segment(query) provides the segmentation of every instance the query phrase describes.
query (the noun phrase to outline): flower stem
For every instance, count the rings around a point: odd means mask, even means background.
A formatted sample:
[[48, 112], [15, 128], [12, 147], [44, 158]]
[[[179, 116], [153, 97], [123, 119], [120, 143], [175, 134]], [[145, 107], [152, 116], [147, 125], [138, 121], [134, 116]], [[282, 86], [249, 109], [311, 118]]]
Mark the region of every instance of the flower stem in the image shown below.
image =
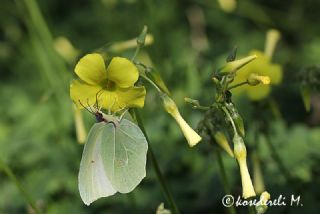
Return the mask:
[[8, 165], [3, 161], [0, 158], [0, 170], [4, 170], [3, 171], [14, 184], [16, 185], [20, 192], [28, 203], [33, 209], [36, 214], [40, 214], [41, 213], [32, 197], [31, 196], [24, 188], [12, 171]]
[[231, 90], [231, 89], [247, 84], [248, 84], [248, 81], [245, 81], [231, 86], [227, 88], [229, 89], [227, 90]]
[[134, 60], [138, 54], [140, 50], [141, 46], [138, 44], [135, 50], [134, 54], [131, 59], [131, 61], [135, 61]]
[[238, 134], [236, 126], [233, 119], [232, 118], [230, 114], [226, 108], [225, 105], [221, 108], [223, 111], [224, 111], [228, 118], [231, 124], [235, 135]]
[[268, 147], [271, 152], [271, 154], [273, 158], [276, 162], [280, 170], [287, 181], [290, 182], [292, 181], [292, 177], [289, 171], [285, 166], [283, 162], [280, 157], [281, 156], [277, 153], [276, 149], [269, 138], [267, 138], [266, 141], [266, 143]]
[[136, 118], [136, 120], [138, 124], [145, 136], [148, 142], [149, 149], [147, 150], [150, 152], [148, 152], [150, 159], [151, 159], [154, 170], [162, 188], [163, 193], [165, 196], [168, 202], [169, 203], [173, 213], [178, 214], [179, 214], [179, 211], [175, 202], [169, 189], [167, 185], [164, 177], [161, 171], [158, 163], [155, 156], [149, 140], [148, 136], [146, 132], [143, 124], [142, 119], [138, 111], [134, 109], [133, 111]]
[[[226, 172], [222, 158], [221, 153], [219, 148], [216, 148], [216, 153], [218, 161], [219, 168], [222, 182], [223, 184], [224, 190], [226, 194], [231, 195], [231, 190], [227, 176]], [[234, 206], [230, 206], [228, 210], [230, 214], [236, 214], [236, 211]]]

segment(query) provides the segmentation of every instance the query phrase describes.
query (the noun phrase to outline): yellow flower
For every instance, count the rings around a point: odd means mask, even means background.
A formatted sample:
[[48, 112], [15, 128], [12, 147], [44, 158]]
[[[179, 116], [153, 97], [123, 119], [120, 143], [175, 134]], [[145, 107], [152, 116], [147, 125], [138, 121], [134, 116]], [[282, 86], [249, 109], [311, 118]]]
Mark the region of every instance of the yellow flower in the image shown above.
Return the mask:
[[259, 100], [267, 97], [271, 90], [271, 85], [276, 85], [280, 83], [282, 79], [282, 67], [277, 64], [272, 64], [270, 58], [262, 52], [257, 50], [250, 51], [250, 55], [257, 55], [257, 59], [242, 68], [238, 71], [233, 83], [236, 84], [247, 81], [250, 75], [250, 74], [254, 73], [261, 76], [266, 76], [270, 77], [270, 84], [260, 84], [256, 86], [246, 85], [232, 89], [233, 94], [236, 96], [242, 94], [247, 94], [248, 97], [253, 100]]
[[117, 57], [112, 58], [110, 63], [106, 69], [103, 57], [99, 54], [86, 54], [77, 64], [75, 68], [75, 72], [80, 79], [81, 80], [73, 80], [70, 86], [70, 96], [79, 109], [84, 107], [82, 106], [91, 106], [98, 102], [99, 107], [115, 112], [128, 107], [143, 107], [145, 98], [146, 92], [144, 87], [138, 87], [134, 86], [139, 77], [139, 73], [137, 67], [132, 62], [125, 58]]

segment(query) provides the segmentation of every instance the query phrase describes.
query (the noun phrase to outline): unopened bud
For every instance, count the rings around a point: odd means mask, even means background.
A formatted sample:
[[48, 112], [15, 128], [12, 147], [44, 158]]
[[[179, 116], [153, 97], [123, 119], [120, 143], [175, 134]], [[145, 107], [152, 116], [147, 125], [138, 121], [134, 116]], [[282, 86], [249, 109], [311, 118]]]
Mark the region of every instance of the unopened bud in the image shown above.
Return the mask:
[[162, 98], [165, 110], [174, 118], [180, 127], [184, 135], [188, 142], [188, 143], [191, 147], [194, 146], [201, 141], [201, 137], [193, 130], [183, 118], [180, 113], [175, 103], [167, 94], [164, 94], [160, 97]]
[[236, 8], [237, 3], [236, 0], [218, 0], [218, 2], [220, 6], [220, 8], [224, 11], [228, 13], [233, 12]]
[[86, 135], [86, 132], [85, 127], [83, 121], [82, 113], [81, 110], [76, 107], [76, 105], [73, 105], [73, 109], [75, 125], [76, 135], [78, 143], [82, 144], [85, 143], [87, 133]]
[[262, 214], [266, 212], [268, 208], [267, 203], [269, 199], [270, 201], [270, 195], [269, 193], [265, 191], [265, 192], [262, 193], [260, 197], [259, 203], [256, 206], [256, 208], [257, 214]]
[[137, 40], [137, 44], [140, 46], [144, 46], [145, 42], [148, 29], [147, 26], [144, 26], [142, 31], [138, 37]]
[[200, 106], [200, 104], [198, 100], [193, 99], [186, 97], [185, 96], [184, 100], [186, 103], [191, 104], [193, 108], [201, 107]]
[[219, 132], [216, 132], [214, 136], [215, 140], [219, 146], [223, 149], [232, 157], [234, 157], [234, 155], [232, 149], [231, 149], [227, 139], [226, 137], [222, 132], [218, 131]]
[[234, 147], [234, 155], [236, 158], [239, 164], [240, 171], [242, 184], [243, 192], [243, 197], [246, 199], [250, 197], [254, 197], [256, 195], [253, 187], [252, 180], [251, 180], [247, 165], [246, 156], [247, 158], [247, 153], [245, 145], [242, 138], [237, 134], [236, 133], [233, 139]]
[[220, 71], [222, 72], [227, 72], [225, 73], [235, 72], [244, 66], [252, 61], [258, 57], [255, 55], [251, 55], [253, 56], [248, 56], [244, 58], [238, 60], [232, 61], [227, 63], [225, 67], [224, 66], [222, 70]]
[[269, 57], [271, 59], [273, 55], [275, 48], [281, 36], [280, 32], [278, 30], [272, 29], [267, 32], [267, 35], [265, 47], [265, 55]]

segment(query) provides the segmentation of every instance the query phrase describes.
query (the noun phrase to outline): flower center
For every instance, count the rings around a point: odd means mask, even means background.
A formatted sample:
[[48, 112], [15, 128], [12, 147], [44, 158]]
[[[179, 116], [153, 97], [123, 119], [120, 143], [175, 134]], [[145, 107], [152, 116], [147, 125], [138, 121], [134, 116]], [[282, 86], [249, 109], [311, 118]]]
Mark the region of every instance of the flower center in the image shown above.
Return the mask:
[[111, 91], [115, 90], [116, 86], [115, 82], [111, 81], [112, 80], [107, 80], [106, 87], [107, 90]]

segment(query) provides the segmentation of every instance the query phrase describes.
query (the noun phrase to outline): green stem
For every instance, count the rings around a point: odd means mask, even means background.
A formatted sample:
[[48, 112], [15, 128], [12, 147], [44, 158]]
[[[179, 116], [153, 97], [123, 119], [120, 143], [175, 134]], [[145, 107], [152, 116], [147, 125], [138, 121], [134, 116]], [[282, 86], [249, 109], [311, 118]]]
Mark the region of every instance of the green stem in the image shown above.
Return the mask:
[[147, 134], [144, 127], [141, 116], [137, 110], [133, 110], [134, 114], [135, 114], [136, 120], [138, 124], [145, 136], [148, 142], [149, 149], [147, 150], [149, 151], [148, 153], [150, 158], [157, 177], [159, 181], [162, 188], [162, 190], [167, 200], [170, 205], [171, 209], [175, 214], [179, 214], [179, 211], [175, 202], [169, 189], [167, 185], [164, 177], [161, 171], [158, 163], [155, 156], [152, 148]]
[[[227, 176], [226, 172], [222, 158], [221, 153], [219, 148], [217, 148], [216, 151], [218, 162], [221, 178], [223, 184], [224, 190], [226, 194], [231, 195], [231, 190]], [[228, 208], [229, 213], [232, 214], [236, 214], [236, 211], [234, 206], [232, 206]]]
[[246, 81], [244, 82], [243, 82], [233, 85], [227, 88], [229, 89], [226, 90], [231, 90], [231, 89], [244, 85], [249, 83]]
[[127, 195], [129, 202], [131, 206], [130, 210], [131, 212], [131, 213], [135, 214], [139, 213], [138, 210], [136, 200], [134, 193], [134, 191], [128, 194]]
[[238, 135], [237, 129], [233, 119], [230, 114], [226, 107], [224, 106], [221, 107], [222, 109], [225, 113], [230, 121], [231, 124], [234, 131], [234, 135]]
[[134, 54], [131, 59], [132, 63], [138, 54], [140, 50], [141, 47], [138, 43], [137, 46], [135, 50]]
[[4, 170], [3, 171], [14, 184], [16, 185], [20, 192], [23, 196], [27, 202], [33, 209], [36, 214], [40, 214], [41, 213], [37, 206], [36, 205], [35, 201], [32, 199], [31, 194], [28, 193], [24, 188], [12, 171], [8, 165], [3, 161], [0, 158], [0, 170]]
[[145, 75], [141, 75], [141, 77], [142, 77], [150, 83], [161, 95], [163, 93], [161, 89], [149, 78]]
[[248, 213], [251, 214], [256, 214], [255, 209], [256, 208], [252, 205], [248, 205]]
[[271, 152], [271, 154], [273, 158], [276, 162], [279, 168], [279, 169], [282, 173], [285, 178], [288, 182], [292, 181], [292, 177], [289, 171], [285, 166], [283, 162], [280, 157], [280, 156], [277, 152], [274, 146], [269, 138], [267, 138], [266, 141], [268, 147]]

